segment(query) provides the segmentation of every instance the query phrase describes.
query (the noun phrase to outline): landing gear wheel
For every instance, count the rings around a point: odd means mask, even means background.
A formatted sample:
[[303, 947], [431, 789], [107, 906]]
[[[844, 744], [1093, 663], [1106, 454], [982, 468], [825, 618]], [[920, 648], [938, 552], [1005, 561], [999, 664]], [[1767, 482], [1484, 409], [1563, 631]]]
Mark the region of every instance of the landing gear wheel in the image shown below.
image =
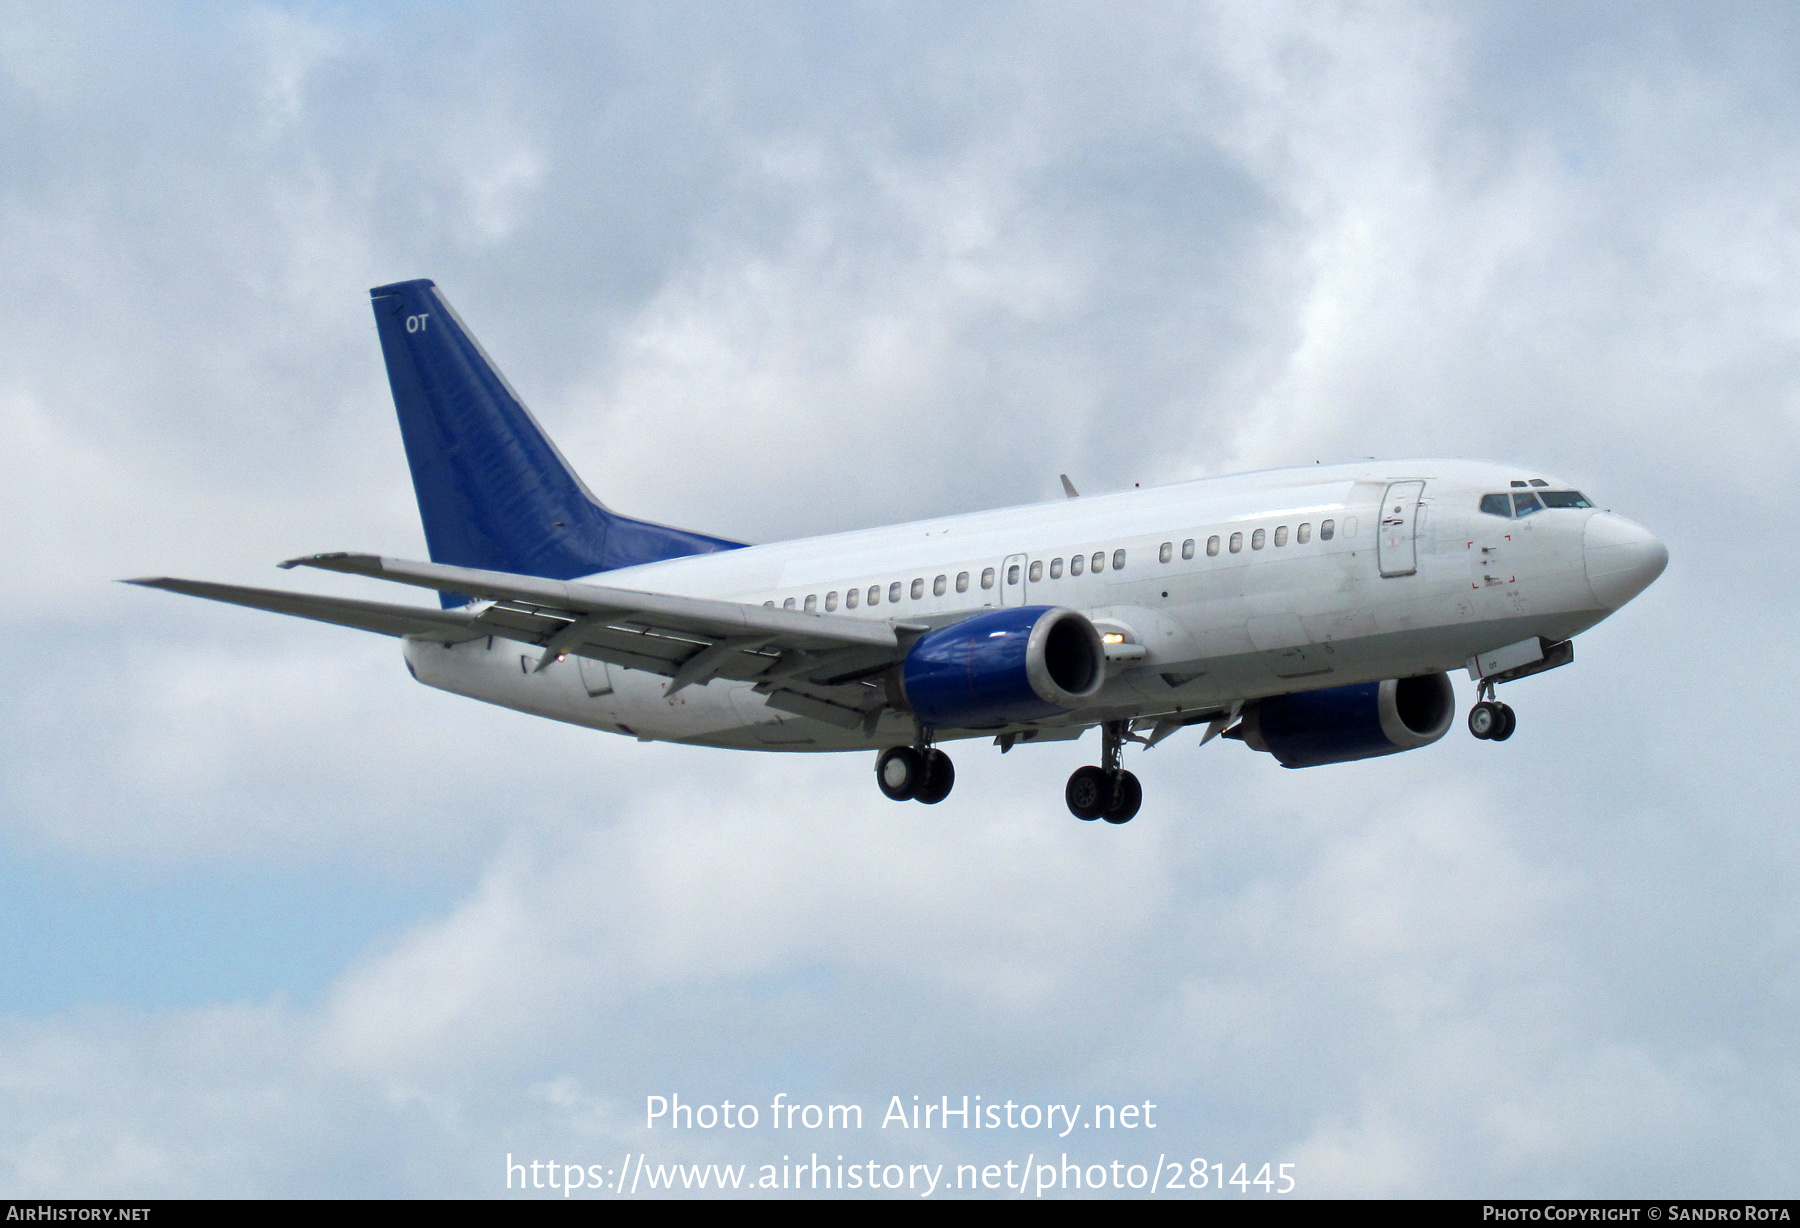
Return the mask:
[[1090, 764], [1077, 769], [1070, 777], [1065, 790], [1065, 800], [1072, 814], [1085, 822], [1100, 818], [1113, 792], [1113, 782], [1102, 768]]
[[924, 777], [912, 799], [928, 805], [934, 805], [944, 800], [952, 790], [955, 778], [955, 771], [949, 756], [940, 750], [932, 749], [925, 753]]
[[927, 766], [923, 755], [911, 746], [889, 748], [878, 757], [876, 768], [877, 781], [882, 793], [891, 800], [904, 801], [913, 799], [927, 781]]
[[1495, 703], [1501, 711], [1503, 721], [1498, 731], [1489, 735], [1491, 740], [1502, 742], [1510, 738], [1516, 729], [1517, 721], [1516, 712], [1504, 703]]
[[1468, 717], [1468, 726], [1472, 735], [1478, 739], [1487, 740], [1495, 739], [1497, 734], [1506, 728], [1504, 706], [1496, 702], [1483, 700], [1473, 706]]
[[1108, 804], [1101, 815], [1108, 823], [1121, 824], [1129, 822], [1140, 809], [1143, 797], [1141, 785], [1133, 773], [1121, 770], [1114, 781]]

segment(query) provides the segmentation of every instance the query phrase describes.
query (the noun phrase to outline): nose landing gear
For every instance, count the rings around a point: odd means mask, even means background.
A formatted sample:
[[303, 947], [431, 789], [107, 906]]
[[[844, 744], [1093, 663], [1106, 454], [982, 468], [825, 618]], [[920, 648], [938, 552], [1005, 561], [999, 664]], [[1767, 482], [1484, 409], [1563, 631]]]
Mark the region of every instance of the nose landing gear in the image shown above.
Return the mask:
[[1102, 723], [1102, 765], [1081, 767], [1071, 775], [1065, 790], [1065, 800], [1071, 812], [1079, 819], [1086, 821], [1103, 818], [1114, 825], [1129, 822], [1140, 809], [1143, 797], [1141, 785], [1135, 775], [1120, 766], [1122, 744], [1125, 739], [1126, 723], [1121, 720]]
[[1468, 726], [1473, 737], [1484, 740], [1505, 741], [1515, 732], [1517, 720], [1516, 715], [1511, 707], [1494, 699], [1492, 683], [1486, 683], [1482, 688], [1480, 701], [1475, 704], [1469, 713]]

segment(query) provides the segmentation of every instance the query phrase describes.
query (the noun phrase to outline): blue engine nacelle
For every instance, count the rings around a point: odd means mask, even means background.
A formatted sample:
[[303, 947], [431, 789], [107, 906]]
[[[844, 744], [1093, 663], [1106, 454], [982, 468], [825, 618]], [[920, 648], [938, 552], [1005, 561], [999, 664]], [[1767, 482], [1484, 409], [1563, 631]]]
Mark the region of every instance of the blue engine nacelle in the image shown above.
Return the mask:
[[1073, 610], [1043, 605], [994, 610], [928, 633], [915, 642], [901, 668], [901, 683], [907, 702], [922, 725], [942, 729], [990, 728], [1057, 715], [1077, 707], [1097, 693], [1105, 680], [1105, 653], [1099, 634], [1088, 618]]
[[1300, 692], [1263, 699], [1248, 709], [1242, 722], [1229, 733], [1253, 749], [1270, 753], [1285, 767], [1296, 768], [1352, 761], [1423, 747], [1443, 737], [1453, 723], [1456, 706], [1454, 691], [1446, 673]]

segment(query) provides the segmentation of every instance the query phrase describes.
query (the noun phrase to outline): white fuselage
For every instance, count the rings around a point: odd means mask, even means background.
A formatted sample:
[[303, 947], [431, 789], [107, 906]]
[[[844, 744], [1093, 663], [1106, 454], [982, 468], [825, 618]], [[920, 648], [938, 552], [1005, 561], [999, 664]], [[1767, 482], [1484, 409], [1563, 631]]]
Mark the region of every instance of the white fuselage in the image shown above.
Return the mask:
[[[1570, 486], [1522, 468], [1456, 460], [1416, 460], [1267, 471], [984, 512], [670, 560], [606, 573], [607, 586], [783, 606], [935, 627], [1002, 605], [1069, 606], [1121, 640], [1102, 692], [1077, 713], [1039, 724], [1037, 737], [1069, 736], [1098, 721], [1195, 712], [1269, 695], [1456, 669], [1476, 654], [1534, 637], [1566, 640], [1605, 618], [1660, 571], [1638, 557], [1663, 549], [1647, 531], [1593, 508], [1551, 508], [1517, 519], [1482, 513], [1481, 497], [1535, 479], [1561, 491]], [[800, 750], [866, 749], [911, 741], [912, 720], [890, 712], [869, 735], [770, 709], [748, 683], [718, 680], [665, 697], [666, 678], [574, 657], [535, 673], [540, 649], [495, 637], [451, 645], [407, 641], [408, 666], [427, 685], [538, 715], [642, 738], [745, 748]], [[1384, 497], [1393, 483], [1423, 482], [1418, 510], [1383, 533]]]

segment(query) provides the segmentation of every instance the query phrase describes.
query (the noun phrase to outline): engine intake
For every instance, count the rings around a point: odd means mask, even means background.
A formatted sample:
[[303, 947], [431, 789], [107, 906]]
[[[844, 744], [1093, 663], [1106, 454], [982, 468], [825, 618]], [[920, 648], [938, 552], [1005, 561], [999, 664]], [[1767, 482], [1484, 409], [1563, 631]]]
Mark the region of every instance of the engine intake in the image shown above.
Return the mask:
[[922, 724], [937, 728], [991, 728], [1071, 711], [1098, 692], [1105, 680], [1105, 653], [1099, 634], [1088, 618], [1073, 610], [1045, 605], [993, 610], [926, 634], [915, 643], [902, 666], [901, 679], [906, 700]]
[[1422, 747], [1442, 738], [1455, 720], [1455, 693], [1446, 673], [1286, 694], [1261, 700], [1246, 712], [1243, 721], [1227, 735], [1239, 738], [1253, 749], [1270, 753], [1285, 767], [1296, 768], [1360, 760]]

